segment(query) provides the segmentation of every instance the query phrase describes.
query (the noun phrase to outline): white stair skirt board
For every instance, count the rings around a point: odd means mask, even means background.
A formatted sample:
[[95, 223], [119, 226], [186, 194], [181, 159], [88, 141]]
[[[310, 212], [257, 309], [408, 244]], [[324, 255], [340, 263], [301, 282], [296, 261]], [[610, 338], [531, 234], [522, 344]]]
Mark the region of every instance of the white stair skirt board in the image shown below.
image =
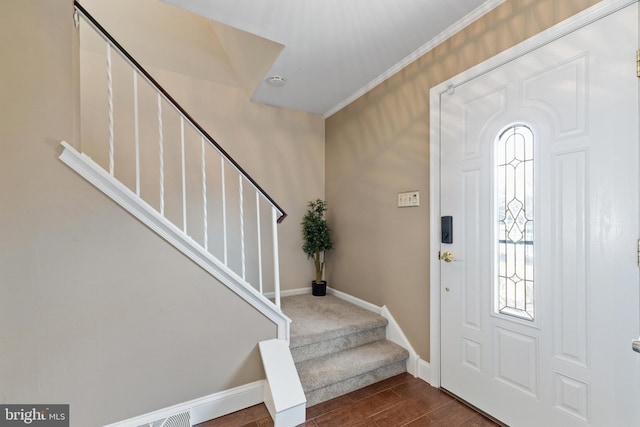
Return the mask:
[[176, 415], [181, 413], [190, 412], [190, 419], [191, 425], [195, 425], [216, 418], [262, 403], [266, 381], [262, 380], [179, 404], [115, 423], [104, 426], [105, 427], [136, 427], [144, 425]]
[[426, 381], [426, 377], [419, 376], [421, 368], [419, 363], [428, 365], [426, 361], [421, 360], [419, 356], [413, 348], [397, 322], [387, 307], [382, 305], [380, 314], [389, 321], [386, 331], [386, 339], [408, 350], [409, 352], [409, 357], [407, 361], [407, 371], [415, 377], [418, 377]]
[[264, 402], [274, 422], [274, 427], [293, 427], [306, 422], [306, 398], [287, 342], [275, 339], [260, 342], [259, 346], [267, 381], [264, 393]]
[[[389, 321], [386, 330], [386, 339], [406, 349], [409, 353], [409, 358], [407, 361], [407, 372], [418, 378], [419, 378], [430, 384], [431, 375], [430, 364], [426, 361], [422, 360], [413, 348], [409, 341], [392, 315], [390, 311], [386, 306], [380, 307], [363, 300], [327, 286], [327, 293], [352, 303], [360, 307], [368, 310], [380, 315]], [[310, 287], [283, 291], [281, 293], [282, 297], [305, 294], [311, 292]]]
[[289, 327], [291, 320], [270, 301], [209, 253], [198, 243], [161, 215], [152, 207], [119, 181], [110, 175], [89, 157], [79, 152], [66, 142], [60, 141], [64, 149], [59, 159], [128, 211], [134, 216], [199, 265], [206, 271], [250, 304], [277, 325], [277, 335], [279, 339], [289, 340]]

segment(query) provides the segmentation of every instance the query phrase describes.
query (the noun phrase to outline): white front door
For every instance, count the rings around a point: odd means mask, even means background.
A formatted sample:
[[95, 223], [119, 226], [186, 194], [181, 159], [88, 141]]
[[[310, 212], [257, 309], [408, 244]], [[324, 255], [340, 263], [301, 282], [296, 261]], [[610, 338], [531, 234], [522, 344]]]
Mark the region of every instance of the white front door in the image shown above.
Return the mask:
[[640, 355], [631, 351], [631, 340], [640, 333], [638, 247], [640, 215], [639, 208], [638, 87], [634, 61], [638, 38], [638, 4], [631, 5], [450, 90], [440, 98], [441, 215], [452, 217], [451, 243], [442, 243], [441, 278], [441, 386], [511, 426], [640, 426]]

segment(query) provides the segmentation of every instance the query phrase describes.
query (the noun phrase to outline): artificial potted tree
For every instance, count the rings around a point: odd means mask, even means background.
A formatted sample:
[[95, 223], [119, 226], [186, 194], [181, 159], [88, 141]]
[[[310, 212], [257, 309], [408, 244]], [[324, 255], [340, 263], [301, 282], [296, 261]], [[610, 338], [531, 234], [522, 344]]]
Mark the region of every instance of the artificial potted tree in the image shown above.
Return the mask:
[[330, 230], [325, 215], [327, 208], [327, 202], [317, 198], [315, 201], [310, 201], [307, 206], [307, 210], [301, 222], [302, 230], [303, 244], [302, 248], [309, 258], [313, 258], [315, 269], [315, 279], [312, 283], [312, 295], [317, 296], [325, 296], [327, 283], [323, 278], [325, 263], [325, 252], [333, 248]]

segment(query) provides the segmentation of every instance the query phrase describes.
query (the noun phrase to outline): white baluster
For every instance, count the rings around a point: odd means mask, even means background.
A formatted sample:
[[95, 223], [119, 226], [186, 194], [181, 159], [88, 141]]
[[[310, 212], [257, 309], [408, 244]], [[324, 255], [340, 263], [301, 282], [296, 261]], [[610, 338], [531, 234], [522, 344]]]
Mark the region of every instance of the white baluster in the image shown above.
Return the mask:
[[160, 182], [160, 214], [164, 215], [165, 202], [164, 175], [164, 158], [163, 135], [162, 106], [162, 101], [161, 96], [158, 92], [157, 102], [158, 110], [158, 116], [159, 148], [159, 160]]
[[222, 198], [222, 208], [223, 230], [223, 251], [224, 265], [226, 266], [228, 262], [227, 238], [226, 209], [226, 201], [225, 168], [225, 159], [221, 156], [221, 176]]
[[259, 290], [262, 295], [263, 291], [262, 265], [261, 242], [261, 235], [260, 212], [260, 194], [256, 189], [255, 193], [256, 197], [256, 207], [257, 229], [257, 235], [258, 257], [258, 270], [259, 286]]
[[201, 139], [201, 149], [202, 171], [202, 186], [203, 208], [203, 236], [204, 247], [208, 252], [208, 228], [207, 197], [206, 174], [205, 146], [205, 140], [203, 136]]
[[181, 162], [182, 196], [182, 205], [183, 227], [183, 231], [187, 234], [187, 225], [186, 186], [186, 181], [185, 158], [185, 146], [184, 123], [184, 118], [181, 114], [180, 122], [181, 136]]
[[112, 69], [111, 48], [111, 44], [107, 41], [107, 69], [108, 103], [108, 131], [109, 153], [109, 172], [112, 177], [114, 174], [114, 123], [113, 100], [113, 88]]
[[244, 223], [243, 200], [243, 179], [242, 174], [239, 174], [239, 189], [240, 221], [240, 227], [241, 249], [242, 273], [243, 280], [246, 280], [246, 271], [245, 248]]
[[135, 150], [135, 162], [136, 184], [136, 194], [140, 197], [140, 158], [139, 135], [139, 113], [138, 90], [138, 74], [134, 67], [133, 72], [134, 110], [134, 128]]
[[278, 247], [277, 224], [277, 212], [275, 206], [272, 206], [272, 217], [273, 249], [274, 273], [274, 285], [275, 303], [278, 308], [280, 308], [280, 293], [279, 270], [279, 258]]

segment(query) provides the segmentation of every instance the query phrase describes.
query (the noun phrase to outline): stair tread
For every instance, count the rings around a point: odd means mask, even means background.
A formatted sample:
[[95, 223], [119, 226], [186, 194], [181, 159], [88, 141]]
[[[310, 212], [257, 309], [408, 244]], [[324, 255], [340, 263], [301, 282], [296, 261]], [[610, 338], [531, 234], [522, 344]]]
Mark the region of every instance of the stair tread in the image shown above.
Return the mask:
[[382, 340], [363, 345], [302, 362], [296, 364], [302, 385], [305, 393], [324, 387], [328, 385], [349, 379], [370, 371], [407, 359], [409, 355], [407, 350], [387, 340]]
[[292, 356], [295, 362], [299, 362], [324, 356], [325, 355], [360, 346], [366, 344], [385, 339], [386, 335], [386, 326], [370, 329], [349, 334], [314, 343], [310, 343], [306, 345], [294, 346], [290, 347]]
[[310, 344], [387, 325], [388, 321], [384, 317], [332, 295], [317, 297], [310, 295], [296, 295], [283, 298], [281, 304], [283, 312], [292, 319], [290, 334], [292, 348]]

